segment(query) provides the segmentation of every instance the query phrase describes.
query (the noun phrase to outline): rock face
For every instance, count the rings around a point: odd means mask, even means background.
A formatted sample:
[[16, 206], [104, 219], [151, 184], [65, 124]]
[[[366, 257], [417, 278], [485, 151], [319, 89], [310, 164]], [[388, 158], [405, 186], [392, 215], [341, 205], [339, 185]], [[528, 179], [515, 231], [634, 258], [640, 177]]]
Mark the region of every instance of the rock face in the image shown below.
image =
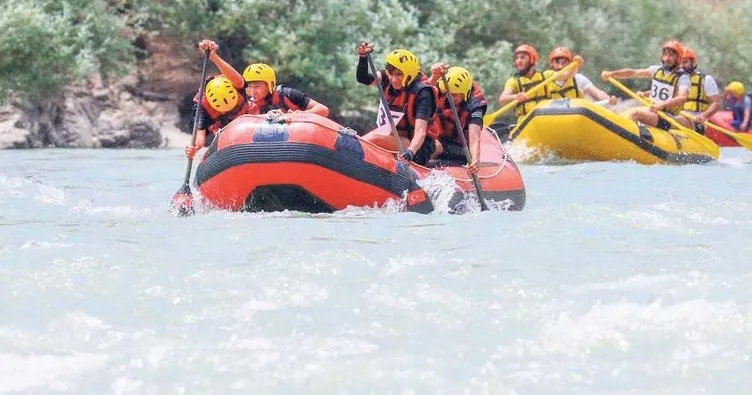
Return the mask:
[[190, 136], [179, 131], [177, 127], [179, 116], [176, 104], [165, 96], [139, 91], [137, 87], [137, 79], [131, 75], [107, 87], [95, 78], [85, 84], [68, 87], [57, 97], [40, 99], [30, 103], [14, 101], [0, 108], [0, 148], [31, 148], [54, 147], [96, 148], [154, 148], [170, 146], [182, 146], [188, 143]]
[[23, 102], [10, 98], [6, 105], [0, 107], [0, 148], [31, 148], [54, 147], [98, 148], [136, 148], [181, 147], [189, 144], [191, 136], [180, 129], [181, 124], [185, 129], [186, 121], [182, 121], [178, 104], [193, 96], [200, 75], [194, 53], [183, 55], [171, 40], [160, 37], [153, 37], [145, 45], [149, 56], [137, 65], [132, 73], [117, 81], [105, 83], [96, 74], [84, 83], [70, 86], [55, 97], [46, 97], [30, 102]]

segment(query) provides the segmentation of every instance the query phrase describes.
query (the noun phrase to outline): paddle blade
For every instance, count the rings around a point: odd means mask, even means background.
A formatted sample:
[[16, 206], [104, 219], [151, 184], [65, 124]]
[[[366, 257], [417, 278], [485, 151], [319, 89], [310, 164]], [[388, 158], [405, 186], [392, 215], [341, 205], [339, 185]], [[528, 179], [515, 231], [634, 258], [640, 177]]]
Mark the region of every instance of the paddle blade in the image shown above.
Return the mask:
[[192, 193], [189, 184], [184, 184], [181, 188], [173, 197], [171, 204], [170, 211], [174, 213], [179, 217], [184, 217], [193, 215], [195, 212], [194, 207], [194, 203]]
[[742, 133], [734, 133], [733, 137], [740, 145], [750, 150], [752, 150], [752, 134]]
[[487, 127], [490, 127], [495, 119], [495, 115], [494, 117], [493, 114], [488, 114], [483, 117], [483, 125]]
[[406, 197], [407, 207], [407, 211], [414, 212], [422, 214], [428, 214], [434, 211], [434, 207], [431, 201], [428, 197], [424, 189], [417, 187], [408, 192]]

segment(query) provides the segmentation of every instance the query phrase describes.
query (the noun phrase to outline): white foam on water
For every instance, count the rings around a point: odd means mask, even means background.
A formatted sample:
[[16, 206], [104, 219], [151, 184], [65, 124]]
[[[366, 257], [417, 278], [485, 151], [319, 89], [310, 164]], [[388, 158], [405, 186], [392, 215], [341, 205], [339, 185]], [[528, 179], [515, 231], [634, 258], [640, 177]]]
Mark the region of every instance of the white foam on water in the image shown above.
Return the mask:
[[[531, 203], [523, 212], [479, 214], [472, 192], [465, 195], [469, 216], [444, 215], [455, 183], [447, 175], [433, 174], [426, 187], [437, 202], [437, 215], [397, 214], [398, 200], [380, 208], [351, 208], [334, 214], [203, 212], [193, 218], [177, 219], [164, 209], [174, 191], [174, 170], [180, 173], [183, 163], [150, 172], [137, 167], [129, 177], [143, 179], [145, 187], [133, 188], [133, 182], [110, 184], [109, 172], [80, 162], [70, 169], [61, 161], [60, 179], [82, 179], [82, 186], [45, 190], [50, 184], [9, 174], [0, 180], [0, 321], [0, 392], [93, 394], [248, 393], [281, 394], [326, 393], [560, 395], [585, 394], [634, 395], [729, 393], [752, 386], [752, 295], [750, 287], [752, 200], [743, 171], [732, 166], [637, 166], [623, 163], [521, 166]], [[97, 151], [97, 158], [117, 159], [119, 152]], [[704, 187], [692, 194], [690, 180]]]
[[504, 144], [505, 148], [510, 155], [517, 164], [534, 164], [570, 163], [570, 161], [563, 160], [560, 158], [552, 151], [528, 146], [524, 140], [515, 140], [514, 142]]
[[718, 163], [722, 166], [725, 166], [733, 168], [742, 168], [746, 167], [750, 164], [752, 164], [748, 159], [746, 160], [740, 157], [729, 157], [723, 155], [718, 159]]
[[57, 241], [47, 242], [49, 241], [42, 241], [30, 240], [23, 243], [19, 248], [23, 250], [28, 249], [51, 248], [65, 248], [72, 247], [74, 244]]
[[404, 257], [398, 256], [389, 258], [387, 263], [381, 271], [380, 276], [393, 277], [396, 275], [402, 274], [409, 269], [421, 266], [429, 266], [436, 262], [430, 254], [423, 254], [419, 256], [412, 256]]
[[95, 205], [89, 200], [79, 200], [74, 206], [70, 207], [69, 212], [72, 214], [83, 214], [93, 216], [99, 216], [120, 218], [143, 217], [149, 217], [154, 215], [157, 211], [156, 209], [146, 208], [139, 208], [125, 205], [121, 206], [103, 206]]
[[425, 190], [432, 202], [436, 213], [448, 213], [451, 209], [449, 205], [452, 198], [457, 190], [456, 182], [452, 176], [447, 172], [433, 169], [428, 176], [418, 180], [418, 184]]
[[27, 355], [0, 353], [0, 393], [13, 393], [17, 391], [29, 390], [39, 387], [45, 387], [65, 391], [76, 382], [81, 375], [101, 369], [106, 366], [110, 358], [107, 354], [95, 353], [49, 354], [35, 354]]
[[296, 279], [281, 277], [276, 284], [269, 284], [260, 290], [255, 297], [246, 302], [234, 312], [234, 318], [240, 320], [251, 320], [254, 315], [260, 311], [270, 311], [285, 308], [307, 306], [322, 302], [328, 298], [329, 293], [326, 288], [310, 283], [306, 283]]
[[636, 274], [625, 279], [619, 280], [596, 283], [585, 283], [580, 285], [569, 287], [565, 286], [564, 289], [574, 293], [585, 293], [593, 291], [609, 290], [610, 291], [628, 291], [651, 290], [668, 283], [677, 282], [681, 277], [675, 274], [657, 275]]
[[8, 196], [13, 198], [17, 198], [25, 196], [23, 189], [34, 184], [34, 182], [29, 179], [21, 177], [7, 177], [1, 174], [0, 175], [0, 197]]
[[48, 204], [63, 206], [67, 203], [65, 192], [61, 189], [57, 188], [53, 186], [45, 185], [40, 185], [38, 193], [35, 195], [35, 199], [41, 202]]

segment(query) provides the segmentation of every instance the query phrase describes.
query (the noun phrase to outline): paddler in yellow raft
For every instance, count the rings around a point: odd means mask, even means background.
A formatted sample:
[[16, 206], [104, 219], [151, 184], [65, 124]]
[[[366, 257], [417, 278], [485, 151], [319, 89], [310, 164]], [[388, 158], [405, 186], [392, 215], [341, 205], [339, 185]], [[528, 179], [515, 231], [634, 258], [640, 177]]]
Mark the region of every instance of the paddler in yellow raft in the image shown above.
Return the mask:
[[[578, 56], [579, 62], [579, 66], [575, 66], [575, 69], [550, 82], [546, 88], [547, 98], [551, 99], [572, 98], [584, 98], [586, 94], [599, 102], [607, 102], [612, 105], [617, 103], [617, 98], [614, 96], [610, 96], [605, 92], [597, 87], [590, 79], [578, 72], [578, 68], [583, 64], [582, 58]], [[543, 72], [544, 78], [549, 78], [556, 72], [560, 71], [571, 63], [574, 59], [573, 55], [569, 49], [565, 47], [556, 47], [549, 53], [549, 63], [550, 69]]]
[[630, 113], [630, 117], [633, 121], [668, 131], [672, 127], [668, 121], [659, 117], [656, 111], [663, 111], [684, 127], [693, 128], [691, 122], [678, 114], [686, 102], [691, 86], [690, 76], [680, 66], [684, 51], [683, 47], [678, 41], [672, 40], [664, 43], [662, 47], [661, 65], [655, 65], [640, 69], [632, 69], [628, 68], [612, 71], [604, 70], [601, 74], [602, 81], [607, 81], [611, 78], [620, 79], [641, 78], [645, 79], [652, 78], [650, 91], [637, 93], [641, 96], [648, 97], [652, 100], [651, 108], [639, 108]]

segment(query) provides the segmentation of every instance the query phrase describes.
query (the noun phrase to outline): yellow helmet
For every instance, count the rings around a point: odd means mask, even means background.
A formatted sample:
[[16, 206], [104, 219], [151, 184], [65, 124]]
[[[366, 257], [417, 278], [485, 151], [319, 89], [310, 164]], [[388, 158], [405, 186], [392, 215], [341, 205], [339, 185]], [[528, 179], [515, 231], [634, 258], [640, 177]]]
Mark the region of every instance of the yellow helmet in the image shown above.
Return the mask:
[[[449, 86], [449, 92], [452, 94], [462, 94], [465, 101], [467, 101], [472, 88], [473, 78], [467, 69], [460, 67], [450, 67], [445, 77]], [[439, 82], [439, 88], [443, 94], [446, 90], [446, 87], [441, 79]]]
[[205, 93], [207, 101], [212, 108], [222, 113], [228, 112], [237, 106], [238, 92], [229, 79], [223, 76], [219, 76], [212, 79], [206, 84]]
[[266, 64], [262, 63], [250, 64], [243, 72], [243, 77], [246, 82], [262, 81], [267, 83], [269, 90], [270, 94], [274, 92], [274, 88], [276, 83], [276, 78], [275, 73], [272, 67]]
[[741, 82], [737, 81], [733, 81], [727, 85], [726, 89], [733, 94], [733, 95], [738, 97], [743, 95], [745, 91], [745, 87], [744, 86]]
[[398, 70], [403, 73], [402, 87], [406, 87], [415, 80], [420, 70], [420, 66], [418, 58], [411, 52], [404, 49], [398, 49], [392, 51], [386, 55], [385, 60], [388, 70], [390, 66]]

